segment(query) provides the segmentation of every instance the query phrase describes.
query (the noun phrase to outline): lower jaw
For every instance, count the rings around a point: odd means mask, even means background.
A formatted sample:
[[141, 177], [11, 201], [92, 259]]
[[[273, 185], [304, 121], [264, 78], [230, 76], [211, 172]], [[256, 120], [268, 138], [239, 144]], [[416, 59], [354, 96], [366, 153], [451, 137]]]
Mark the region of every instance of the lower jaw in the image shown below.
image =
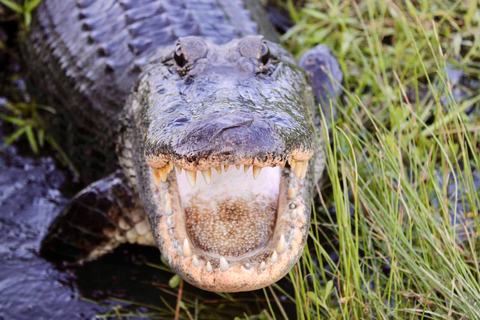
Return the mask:
[[188, 236], [185, 226], [185, 217], [180, 201], [175, 175], [170, 175], [167, 181], [151, 189], [156, 191], [154, 197], [158, 210], [155, 219], [155, 234], [160, 251], [172, 269], [189, 283], [204, 290], [216, 292], [236, 292], [256, 290], [268, 286], [285, 276], [301, 256], [307, 237], [310, 215], [310, 196], [304, 197], [307, 180], [295, 178], [293, 171], [285, 167], [282, 172], [277, 218], [273, 235], [266, 245], [238, 257], [224, 257], [204, 251], [193, 246]]

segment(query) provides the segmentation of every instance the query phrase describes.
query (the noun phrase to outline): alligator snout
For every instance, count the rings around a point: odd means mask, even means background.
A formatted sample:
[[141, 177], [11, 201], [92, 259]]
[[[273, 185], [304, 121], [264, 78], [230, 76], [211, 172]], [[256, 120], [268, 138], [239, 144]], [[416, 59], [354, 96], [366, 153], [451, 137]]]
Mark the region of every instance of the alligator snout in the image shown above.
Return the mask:
[[213, 128], [217, 129], [216, 133], [209, 139], [212, 143], [215, 138], [225, 131], [229, 129], [237, 128], [250, 125], [253, 123], [254, 119], [253, 115], [241, 114], [245, 112], [234, 112], [221, 117], [215, 119], [209, 125]]
[[183, 155], [213, 154], [218, 155], [233, 155], [243, 158], [250, 158], [268, 153], [275, 154], [284, 151], [284, 144], [279, 138], [272, 123], [259, 115], [255, 115], [247, 111], [239, 111], [227, 112], [218, 111], [209, 114], [200, 118], [196, 121], [189, 124], [182, 136], [173, 146], [176, 153]]

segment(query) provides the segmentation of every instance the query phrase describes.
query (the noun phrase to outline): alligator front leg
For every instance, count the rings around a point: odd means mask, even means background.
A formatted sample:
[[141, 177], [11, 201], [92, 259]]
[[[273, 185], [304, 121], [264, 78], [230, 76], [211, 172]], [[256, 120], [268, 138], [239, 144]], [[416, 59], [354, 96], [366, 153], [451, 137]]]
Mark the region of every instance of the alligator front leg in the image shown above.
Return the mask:
[[[336, 58], [332, 55], [328, 46], [322, 45], [317, 45], [317, 46], [307, 51], [302, 57], [299, 62], [299, 64], [310, 76], [315, 96], [317, 101], [320, 105], [328, 124], [336, 117], [336, 100], [341, 93], [341, 84], [343, 79], [343, 75]], [[331, 105], [330, 101], [334, 101]]]
[[129, 187], [123, 172], [118, 171], [105, 178], [91, 184], [76, 195], [61, 215], [57, 217], [50, 227], [47, 235], [42, 242], [41, 255], [50, 260], [58, 260], [70, 262], [81, 262], [96, 258], [112, 250], [121, 244], [126, 242], [144, 245], [155, 245], [153, 237], [148, 220], [138, 197]]

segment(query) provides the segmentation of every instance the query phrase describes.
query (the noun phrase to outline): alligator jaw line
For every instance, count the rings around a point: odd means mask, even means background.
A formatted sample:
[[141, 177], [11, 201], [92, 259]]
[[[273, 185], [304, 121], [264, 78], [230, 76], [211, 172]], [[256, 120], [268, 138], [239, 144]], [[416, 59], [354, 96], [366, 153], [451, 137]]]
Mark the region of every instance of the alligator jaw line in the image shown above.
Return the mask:
[[[158, 244], [164, 256], [172, 268], [187, 281], [205, 290], [221, 292], [231, 292], [255, 290], [266, 286], [282, 278], [298, 260], [303, 250], [309, 225], [309, 207], [300, 195], [304, 190], [304, 178], [308, 170], [308, 161], [297, 161], [291, 159], [288, 166], [267, 167], [253, 166], [245, 165], [243, 169], [239, 166], [232, 172], [228, 165], [196, 171], [185, 169], [170, 162], [163, 168], [152, 168], [151, 181], [154, 185], [156, 204], [158, 208], [156, 230]], [[201, 228], [197, 222], [193, 227], [188, 223], [191, 218], [185, 209], [194, 198], [209, 192], [209, 188], [222, 188], [221, 183], [227, 181], [227, 175], [236, 184], [243, 184], [235, 179], [240, 175], [249, 174], [248, 178], [243, 178], [252, 185], [237, 188], [239, 193], [250, 188], [255, 188], [254, 184], [259, 183], [260, 190], [270, 188], [264, 180], [277, 181], [275, 200], [275, 209], [272, 228], [263, 241], [238, 253], [224, 247], [223, 243], [218, 249], [209, 242], [210, 247], [206, 249], [201, 240], [211, 235], [212, 231], [196, 234], [196, 229]], [[212, 230], [219, 229], [222, 222], [217, 222]], [[203, 181], [197, 181], [201, 172]], [[241, 234], [232, 236], [243, 239]], [[270, 191], [265, 191], [265, 195], [270, 196]], [[207, 209], [205, 214], [212, 214]], [[250, 231], [257, 229], [251, 227]]]

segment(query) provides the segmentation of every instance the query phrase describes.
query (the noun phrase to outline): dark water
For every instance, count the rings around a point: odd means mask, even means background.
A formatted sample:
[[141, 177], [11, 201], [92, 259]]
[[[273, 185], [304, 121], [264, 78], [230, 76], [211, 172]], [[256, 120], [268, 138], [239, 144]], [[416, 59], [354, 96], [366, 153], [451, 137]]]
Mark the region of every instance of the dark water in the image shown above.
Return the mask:
[[[0, 163], [0, 294], [0, 319], [65, 319], [66, 315], [83, 314], [87, 317], [101, 311], [100, 308], [85, 308], [90, 304], [77, 299], [79, 292], [72, 287], [73, 274], [69, 273], [60, 273], [50, 264], [37, 256], [40, 242], [53, 218], [59, 213], [66, 201], [65, 197], [57, 189], [67, 181], [68, 175], [64, 172], [56, 169], [55, 161], [49, 157], [42, 157], [35, 159], [17, 155], [17, 148], [11, 147], [1, 154]], [[59, 308], [60, 304], [66, 308]], [[92, 310], [86, 315], [88, 309]]]
[[[171, 278], [170, 274], [145, 265], [146, 260], [160, 265], [159, 254], [157, 248], [143, 248], [136, 246], [125, 246], [97, 261], [59, 271], [55, 266], [37, 255], [41, 241], [53, 219], [59, 214], [68, 199], [59, 190], [69, 190], [78, 188], [69, 172], [59, 166], [52, 157], [42, 156], [35, 158], [19, 154], [17, 147], [10, 147], [0, 154], [0, 319], [88, 319], [111, 309], [79, 298], [89, 298], [107, 304], [118, 305], [119, 303], [108, 298], [113, 297], [139, 302], [155, 304], [159, 303], [159, 290], [153, 283], [165, 283]], [[134, 308], [141, 312], [143, 308]]]

